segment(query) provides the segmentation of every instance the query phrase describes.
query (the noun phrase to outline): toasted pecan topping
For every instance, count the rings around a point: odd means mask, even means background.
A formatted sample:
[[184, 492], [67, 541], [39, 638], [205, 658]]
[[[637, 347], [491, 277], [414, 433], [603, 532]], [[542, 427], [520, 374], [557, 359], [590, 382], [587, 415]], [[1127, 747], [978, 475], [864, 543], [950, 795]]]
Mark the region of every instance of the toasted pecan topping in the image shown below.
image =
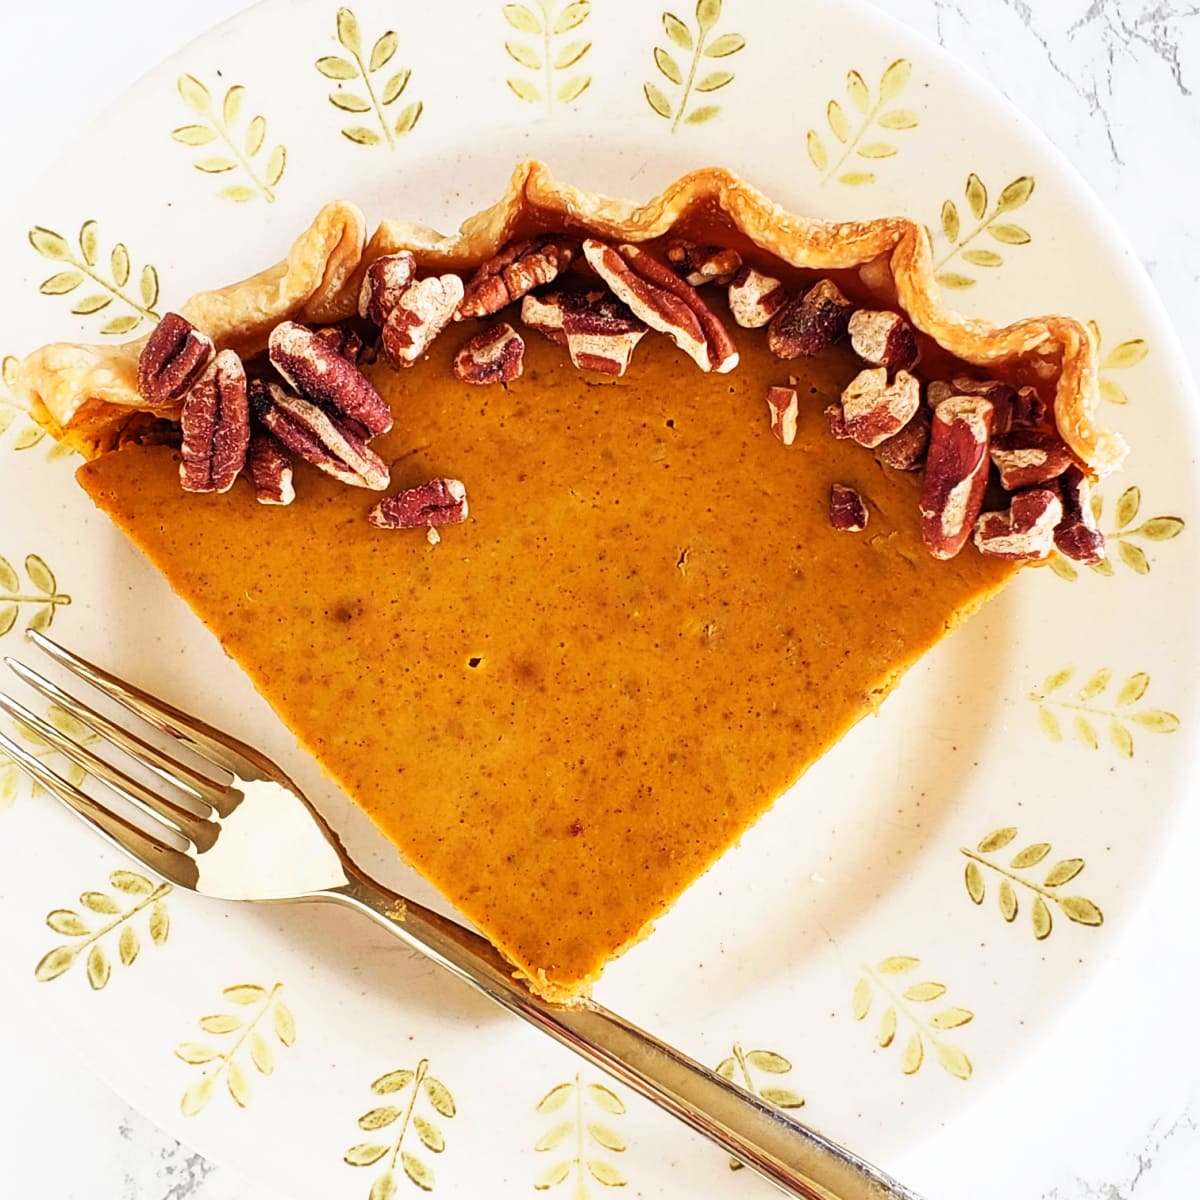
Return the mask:
[[872, 366], [885, 367], [890, 371], [911, 370], [920, 358], [915, 332], [911, 325], [899, 313], [883, 310], [858, 309], [850, 317], [848, 328], [851, 347], [859, 357]]
[[410, 251], [405, 250], [375, 259], [366, 270], [360, 290], [358, 306], [360, 316], [369, 320], [378, 327], [382, 327], [405, 291], [416, 278], [416, 259]]
[[852, 487], [835, 482], [831, 487], [830, 498], [830, 523], [835, 530], [853, 532], [859, 532], [866, 528], [868, 521], [868, 511], [861, 495]]
[[744, 328], [760, 328], [767, 325], [785, 302], [787, 294], [782, 282], [749, 266], [743, 266], [734, 277], [729, 286], [727, 296], [731, 314], [738, 325]]
[[214, 353], [214, 344], [208, 336], [198, 331], [184, 317], [169, 311], [157, 325], [140, 353], [137, 369], [137, 388], [140, 396], [150, 407], [161, 407], [181, 400], [211, 361]]
[[332, 325], [314, 329], [315, 335], [326, 343], [329, 347], [356, 366], [361, 358], [364, 347], [362, 339], [356, 332], [343, 325]]
[[392, 365], [403, 368], [412, 366], [423, 356], [434, 339], [449, 323], [463, 296], [463, 281], [454, 273], [424, 278], [410, 285], [402, 294], [389, 314], [382, 328], [382, 348], [385, 356]]
[[180, 476], [183, 489], [192, 492], [225, 492], [230, 489], [245, 464], [250, 432], [247, 381], [243, 364], [236, 353], [226, 350], [219, 353], [189, 391], [183, 405], [180, 419], [182, 434]]
[[481, 265], [466, 285], [455, 319], [489, 316], [528, 294], [535, 288], [551, 283], [570, 265], [579, 252], [579, 239], [563, 234], [546, 234], [508, 246]]
[[823, 279], [789, 299], [773, 317], [768, 328], [768, 344], [773, 353], [784, 359], [815, 355], [845, 337], [854, 307], [832, 280]]
[[845, 435], [868, 448], [876, 447], [902, 430], [914, 415], [920, 404], [920, 389], [918, 381], [906, 371], [898, 371], [890, 384], [886, 367], [864, 368], [842, 392], [842, 413]]
[[508, 323], [499, 323], [469, 339], [454, 356], [452, 368], [455, 377], [465, 382], [477, 384], [506, 383], [521, 376], [525, 344], [520, 335]]
[[1090, 502], [1090, 484], [1084, 472], [1073, 462], [1056, 482], [1063, 507], [1063, 516], [1054, 533], [1055, 546], [1066, 557], [1092, 566], [1106, 558], [1106, 543], [1092, 513]]
[[460, 480], [446, 478], [436, 478], [381, 500], [368, 515], [369, 522], [378, 528], [389, 529], [423, 528], [432, 529], [437, 526], [463, 523], [469, 514], [465, 486]]
[[990, 452], [992, 460], [998, 469], [1001, 484], [1007, 491], [1015, 491], [1056, 479], [1070, 466], [1073, 460], [1069, 450], [1057, 435], [1032, 429], [1019, 428], [1010, 432], [998, 434], [992, 438]]
[[990, 556], [1019, 561], [1043, 560], [1053, 551], [1055, 530], [1062, 517], [1063, 508], [1058, 492], [1052, 488], [1036, 488], [1015, 494], [1008, 510], [987, 512], [980, 516], [974, 527], [974, 541], [980, 552]]
[[769, 413], [772, 432], [786, 447], [794, 443], [797, 431], [799, 405], [796, 389], [788, 387], [772, 386], [768, 390], [766, 399]]
[[688, 284], [694, 287], [700, 287], [707, 283], [728, 284], [743, 265], [741, 256], [736, 250], [713, 245], [703, 245], [682, 239], [673, 239], [666, 246], [666, 259], [678, 273], [682, 274]]
[[908, 471], [920, 468], [923, 464], [930, 437], [932, 417], [926, 408], [919, 406], [912, 418], [900, 431], [880, 443], [876, 448], [876, 457], [885, 465], [897, 470]]
[[247, 459], [247, 466], [258, 502], [266, 505], [287, 506], [295, 499], [292, 464], [281, 443], [271, 434], [263, 430], [257, 430], [251, 436]]
[[923, 540], [932, 554], [939, 559], [953, 558], [966, 542], [981, 509], [988, 476], [990, 432], [994, 409], [986, 398], [960, 395], [941, 402], [933, 414], [930, 440], [920, 501]]
[[575, 367], [618, 376], [624, 375], [635, 347], [647, 331], [647, 326], [639, 320], [611, 293], [594, 290], [582, 293], [553, 290], [542, 294], [530, 294], [522, 301], [522, 318], [525, 323], [557, 344], [565, 344]]

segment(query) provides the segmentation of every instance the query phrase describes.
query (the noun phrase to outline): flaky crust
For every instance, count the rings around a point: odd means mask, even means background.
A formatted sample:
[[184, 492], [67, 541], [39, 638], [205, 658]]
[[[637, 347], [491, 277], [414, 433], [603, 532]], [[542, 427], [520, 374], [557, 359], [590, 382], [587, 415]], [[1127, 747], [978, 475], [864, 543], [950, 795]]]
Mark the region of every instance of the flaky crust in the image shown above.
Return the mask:
[[[494, 205], [465, 221], [457, 234], [446, 236], [425, 226], [385, 219], [364, 247], [364, 217], [356, 207], [343, 201], [326, 205], [283, 262], [243, 282], [195, 296], [178, 310], [222, 348], [229, 347], [246, 356], [263, 351], [271, 327], [283, 319], [326, 323], [354, 315], [358, 289], [364, 268], [381, 255], [409, 248], [425, 270], [464, 270], [478, 264], [532, 224], [583, 231], [605, 240], [637, 242], [661, 237], [697, 210], [719, 214], [764, 251], [797, 268], [825, 271], [859, 269], [866, 286], [893, 295], [913, 324], [957, 358], [979, 367], [1023, 365], [1055, 390], [1054, 415], [1063, 440], [1094, 474], [1102, 476], [1121, 464], [1127, 450], [1123, 438], [1095, 422], [1098, 393], [1097, 351], [1083, 325], [1068, 317], [1055, 315], [1026, 319], [1002, 328], [943, 308], [934, 279], [929, 241], [921, 225], [901, 217], [838, 224], [793, 215], [727, 170], [711, 167], [687, 173], [643, 206], [590, 193], [554, 179], [546, 165], [529, 160], [516, 167], [506, 194]], [[145, 338], [120, 347], [53, 344], [34, 353], [23, 364], [22, 381], [36, 421], [89, 456], [114, 445], [131, 412], [145, 409], [135, 387], [136, 362]]]

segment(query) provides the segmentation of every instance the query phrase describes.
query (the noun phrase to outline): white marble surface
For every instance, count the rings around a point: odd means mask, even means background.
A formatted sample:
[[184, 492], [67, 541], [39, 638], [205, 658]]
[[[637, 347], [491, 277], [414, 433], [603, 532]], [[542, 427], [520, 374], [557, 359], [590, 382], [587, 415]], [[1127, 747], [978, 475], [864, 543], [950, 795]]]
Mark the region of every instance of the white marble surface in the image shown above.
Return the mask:
[[[1197, 1194], [1200, 1175], [1200, 1042], [1192, 1034], [1190, 1007], [1200, 982], [1194, 939], [1200, 903], [1192, 872], [1200, 825], [1198, 814], [1186, 817], [1137, 925], [1094, 988], [1063, 1015], [1042, 1048], [950, 1128], [894, 1166], [930, 1200], [1179, 1200]], [[1113, 212], [1149, 268], [1195, 367], [1200, 366], [1200, 222], [1195, 218], [1200, 181], [1200, 4], [1193, 0], [877, 0], [879, 7], [938, 41], [1005, 92], [1067, 154]], [[36, 1194], [51, 1200], [278, 1200], [231, 1169], [215, 1166], [156, 1131], [65, 1053], [30, 1013], [5, 1011], [0, 1002], [0, 1176], [3, 1195]], [[0, 208], [17, 200], [21, 177], [36, 178], [91, 113], [97, 113], [141, 72], [209, 26], [247, 6], [244, 0], [212, 0], [189, 6], [160, 0], [122, 0], [117, 20], [110, 5], [82, 0], [43, 5], [4, 4], [5, 70], [0, 76], [1, 111], [22, 115], [0, 124], [0, 159], [7, 167]]]

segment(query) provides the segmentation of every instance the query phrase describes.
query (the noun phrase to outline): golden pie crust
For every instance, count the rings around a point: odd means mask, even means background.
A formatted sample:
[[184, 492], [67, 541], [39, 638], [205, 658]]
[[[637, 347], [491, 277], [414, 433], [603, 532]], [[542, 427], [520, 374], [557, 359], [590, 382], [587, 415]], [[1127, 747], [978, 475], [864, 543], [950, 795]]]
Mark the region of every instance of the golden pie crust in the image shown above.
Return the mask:
[[[725, 229], [794, 268], [819, 271], [858, 270], [863, 285], [884, 304], [900, 306], [914, 326], [962, 362], [993, 371], [1016, 371], [1054, 391], [1053, 414], [1061, 437], [1090, 472], [1099, 478], [1119, 466], [1128, 450], [1122, 436], [1097, 424], [1098, 352], [1082, 323], [1061, 314], [1029, 318], [1001, 328], [944, 308], [934, 281], [930, 245], [922, 226], [903, 216], [834, 224], [791, 214], [726, 169], [706, 168], [687, 173], [643, 206], [595, 194], [555, 179], [546, 164], [527, 160], [516, 167], [505, 194], [496, 204], [465, 221], [456, 235], [446, 236], [422, 225], [385, 219], [368, 242], [363, 212], [346, 200], [326, 204], [283, 261], [243, 281], [193, 296], [177, 310], [222, 348], [249, 357], [265, 350], [270, 330], [282, 320], [329, 324], [355, 315], [362, 272], [377, 257], [408, 248], [424, 270], [462, 270], [476, 266], [514, 238], [533, 229], [571, 230], [614, 241], [639, 242], [660, 238], [696, 218]], [[56, 343], [35, 351], [23, 363], [20, 381], [34, 419], [56, 437], [90, 458], [118, 444], [131, 415], [146, 408], [136, 389], [136, 365], [146, 338], [115, 346]]]

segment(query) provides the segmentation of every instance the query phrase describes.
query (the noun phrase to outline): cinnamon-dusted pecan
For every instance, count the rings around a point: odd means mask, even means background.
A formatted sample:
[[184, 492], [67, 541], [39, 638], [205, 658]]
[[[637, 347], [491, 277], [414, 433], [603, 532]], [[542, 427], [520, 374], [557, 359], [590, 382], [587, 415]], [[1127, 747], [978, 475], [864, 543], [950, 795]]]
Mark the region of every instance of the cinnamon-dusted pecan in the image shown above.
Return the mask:
[[927, 408], [919, 407], [912, 418], [900, 431], [879, 444], [876, 448], [876, 456], [881, 463], [897, 470], [908, 471], [920, 468], [923, 464], [930, 438], [931, 416]]
[[281, 443], [271, 433], [258, 429], [251, 436], [247, 458], [247, 467], [259, 504], [285, 506], [294, 500], [293, 472], [291, 463]]
[[680, 273], [691, 286], [698, 287], [710, 282], [723, 285], [729, 283], [742, 266], [741, 255], [735, 250], [714, 245], [703, 245], [682, 239], [674, 239], [666, 245], [666, 260]]
[[566, 269], [578, 254], [579, 240], [564, 234], [545, 234], [509, 246], [481, 265], [466, 285], [454, 319], [487, 317], [523, 297], [535, 288], [552, 282]]
[[389, 485], [389, 473], [386, 464], [371, 450], [363, 436], [347, 422], [277, 384], [254, 380], [250, 389], [251, 408], [256, 419], [288, 449], [322, 471], [350, 485], [381, 491]]
[[899, 313], [883, 310], [858, 309], [850, 317], [848, 330], [851, 346], [857, 355], [871, 365], [885, 367], [891, 370], [911, 370], [919, 360], [920, 355], [915, 333], [911, 325]]
[[796, 389], [788, 387], [772, 386], [768, 390], [766, 399], [769, 413], [772, 432], [786, 447], [794, 443], [797, 431], [799, 405]]
[[436, 478], [381, 500], [369, 513], [368, 520], [374, 526], [385, 529], [432, 528], [441, 525], [463, 523], [469, 514], [465, 485], [460, 480], [446, 478]]
[[481, 385], [499, 382], [509, 382], [522, 374], [525, 344], [519, 334], [508, 323], [499, 323], [468, 340], [455, 355], [452, 368], [455, 377], [463, 381]]
[[153, 330], [140, 354], [137, 369], [137, 390], [142, 399], [153, 408], [180, 401], [212, 360], [214, 349], [213, 341], [176, 312], [168, 312]]
[[932, 554], [939, 559], [950, 559], [959, 552], [969, 536], [981, 509], [990, 463], [988, 452], [993, 411], [992, 403], [982, 397], [958, 395], [940, 403], [934, 413], [920, 504], [923, 540]]
[[749, 266], [743, 266], [734, 277], [729, 286], [727, 296], [731, 314], [738, 325], [744, 328], [760, 328], [768, 324], [785, 302], [787, 294], [782, 282]]
[[383, 324], [381, 344], [385, 357], [396, 367], [410, 367], [420, 359], [434, 339], [449, 323], [463, 296], [463, 283], [458, 275], [446, 274], [441, 276], [430, 276], [411, 284], [403, 293]]
[[363, 279], [359, 295], [359, 315], [381, 328], [405, 291], [416, 277], [416, 259], [410, 251], [404, 250], [393, 254], [379, 257], [369, 265]]
[[1065, 557], [1090, 565], [1102, 561], [1106, 556], [1106, 545], [1104, 536], [1097, 526], [1090, 504], [1090, 484], [1084, 472], [1073, 463], [1056, 482], [1062, 502], [1064, 516], [1054, 532], [1054, 544]]
[[868, 521], [868, 511], [861, 495], [852, 487], [835, 482], [831, 487], [830, 498], [830, 523], [833, 528], [840, 531], [859, 532], [866, 528]]
[[903, 429], [920, 406], [920, 385], [916, 378], [906, 371], [898, 371], [890, 384], [886, 367], [863, 369], [842, 392], [842, 413], [846, 435], [867, 448], [874, 448]]
[[992, 438], [990, 452], [992, 460], [998, 469], [1001, 484], [1007, 491], [1015, 491], [1035, 485], [1045, 483], [1060, 476], [1073, 461], [1069, 450], [1057, 435], [1036, 430], [1020, 428], [1009, 432], [997, 434]]
[[392, 414], [386, 402], [356, 366], [309, 328], [292, 321], [283, 321], [273, 329], [269, 338], [269, 360], [282, 377], [299, 395], [336, 415], [357, 422], [371, 436], [379, 436], [392, 428]]
[[332, 325], [318, 328], [313, 332], [336, 352], [356, 366], [360, 360], [364, 347], [362, 339], [356, 332], [345, 326]]
[[832, 280], [823, 279], [794, 296], [783, 305], [772, 319], [768, 328], [768, 345], [773, 353], [783, 359], [815, 355], [845, 337], [854, 307]]
[[647, 331], [647, 327], [610, 293], [592, 290], [584, 293], [556, 291], [527, 295], [522, 302], [522, 318], [525, 323], [557, 344], [567, 346], [572, 362], [576, 367], [618, 376], [624, 374], [636, 346]]
[[1014, 494], [1009, 509], [982, 513], [974, 527], [974, 541], [980, 552], [990, 556], [1019, 561], [1032, 561], [1046, 558], [1053, 551], [1055, 529], [1061, 520], [1063, 509], [1059, 495], [1054, 488], [1036, 488]]
[[728, 372], [737, 364], [738, 354], [731, 337], [694, 288], [679, 278], [666, 266], [638, 247], [625, 244], [618, 250], [593, 239], [585, 239], [583, 247], [586, 260], [620, 300], [651, 328], [665, 333], [705, 371]]
[[250, 434], [247, 380], [243, 364], [236, 353], [226, 350], [219, 353], [189, 391], [182, 408], [180, 420], [182, 435], [180, 474], [183, 489], [190, 492], [225, 492], [230, 489], [245, 463]]

